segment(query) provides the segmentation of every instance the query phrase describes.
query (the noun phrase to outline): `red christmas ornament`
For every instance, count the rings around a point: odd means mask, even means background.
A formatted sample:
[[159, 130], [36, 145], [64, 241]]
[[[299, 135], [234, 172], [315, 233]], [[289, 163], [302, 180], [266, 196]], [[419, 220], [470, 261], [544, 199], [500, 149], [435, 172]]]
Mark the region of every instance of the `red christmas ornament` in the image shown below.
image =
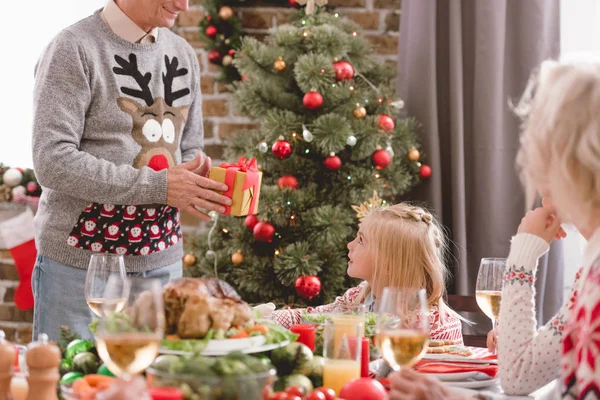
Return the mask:
[[206, 18], [207, 21], [210, 22], [211, 22], [213, 18], [211, 17], [213, 16], [208, 15]]
[[228, 52], [229, 55], [233, 57], [235, 55], [236, 51], [234, 49], [230, 49]]
[[252, 214], [250, 215], [249, 215], [245, 218], [244, 223], [247, 229], [249, 230], [253, 230], [256, 225], [259, 221], [257, 216]]
[[321, 283], [320, 279], [316, 276], [299, 276], [295, 282], [296, 291], [298, 295], [304, 298], [311, 299], [319, 294], [321, 290]]
[[213, 38], [217, 33], [217, 28], [214, 26], [211, 25], [207, 27], [205, 31], [206, 36]]
[[281, 138], [275, 142], [272, 147], [272, 151], [275, 157], [279, 159], [284, 159], [290, 156], [292, 152], [292, 147], [290, 143], [286, 140], [282, 138]]
[[386, 168], [391, 162], [391, 155], [385, 150], [378, 150], [374, 152], [372, 156], [372, 160], [376, 168], [376, 169], [380, 170]]
[[303, 98], [303, 105], [307, 108], [311, 110], [315, 110], [321, 107], [323, 103], [323, 98], [321, 94], [315, 91], [311, 91], [311, 92], [306, 93]]
[[266, 221], [260, 221], [254, 226], [253, 231], [254, 238], [258, 241], [263, 242], [271, 242], [274, 234], [275, 233], [275, 229], [273, 225]]
[[278, 185], [279, 189], [289, 188], [293, 189], [297, 189], [298, 187], [298, 181], [294, 176], [290, 175], [287, 175], [280, 177], [278, 181]]
[[290, 7], [297, 7], [299, 6], [296, 0], [288, 0], [288, 3]]
[[382, 113], [379, 117], [378, 124], [379, 128], [385, 131], [390, 132], [388, 131], [393, 131], [395, 127], [395, 123], [392, 117], [388, 115]]
[[210, 50], [207, 55], [209, 62], [213, 63], [214, 64], [219, 64], [221, 60], [221, 54], [216, 50]]
[[337, 170], [341, 168], [342, 164], [341, 159], [333, 154], [331, 155], [325, 159], [324, 164], [328, 169], [333, 170]]
[[335, 70], [336, 78], [338, 80], [349, 80], [353, 78], [355, 72], [353, 66], [349, 62], [345, 61], [339, 61], [335, 63], [334, 62], [333, 66]]
[[420, 177], [424, 179], [427, 179], [431, 177], [432, 171], [430, 166], [423, 164], [422, 164], [420, 168]]

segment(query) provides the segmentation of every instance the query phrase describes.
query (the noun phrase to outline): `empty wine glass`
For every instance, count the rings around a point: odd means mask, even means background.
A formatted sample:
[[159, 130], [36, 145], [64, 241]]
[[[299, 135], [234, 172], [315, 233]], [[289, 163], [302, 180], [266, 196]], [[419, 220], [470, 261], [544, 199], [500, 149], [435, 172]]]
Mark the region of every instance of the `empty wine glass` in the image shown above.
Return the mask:
[[[128, 293], [124, 292], [119, 294], [115, 293], [113, 298], [108, 298], [104, 297], [105, 288], [110, 277], [115, 276], [122, 280], [126, 279], [126, 272], [124, 260], [122, 255], [110, 254], [98, 254], [91, 255], [85, 282], [85, 295], [86, 301], [89, 307], [96, 316], [101, 317], [103, 307], [107, 306], [112, 306], [113, 311], [120, 311], [125, 303]], [[123, 290], [128, 289], [126, 285], [122, 285]]]
[[478, 273], [476, 285], [476, 300], [479, 307], [492, 321], [492, 328], [496, 329], [500, 311], [501, 301], [501, 295], [503, 283], [503, 277], [506, 265], [506, 258], [482, 258]]
[[399, 371], [401, 367], [413, 365], [420, 360], [426, 350], [429, 337], [429, 322], [426, 291], [422, 289], [386, 287], [383, 291], [379, 306], [376, 332], [377, 336], [376, 341], [383, 358], [394, 370]]
[[114, 374], [125, 380], [130, 380], [132, 376], [143, 371], [153, 362], [157, 355], [161, 341], [164, 335], [165, 319], [161, 283], [159, 279], [150, 279], [139, 277], [120, 279], [116, 276], [111, 276], [107, 284], [104, 296], [111, 299], [116, 294], [123, 293], [123, 285], [129, 285], [129, 293], [122, 309], [118, 311], [109, 306], [103, 308], [103, 314], [99, 321], [96, 333], [96, 340], [98, 353], [109, 369]]

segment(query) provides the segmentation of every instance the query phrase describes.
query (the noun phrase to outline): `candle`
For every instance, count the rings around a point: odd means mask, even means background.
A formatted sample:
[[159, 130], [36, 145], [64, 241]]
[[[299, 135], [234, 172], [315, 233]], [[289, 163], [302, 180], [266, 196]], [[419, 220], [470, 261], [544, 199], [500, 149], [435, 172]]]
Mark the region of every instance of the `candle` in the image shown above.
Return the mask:
[[359, 378], [361, 367], [359, 362], [354, 360], [330, 359], [325, 360], [323, 368], [323, 386], [333, 389], [338, 396], [345, 383], [349, 382], [351, 380]]
[[334, 354], [338, 353], [345, 337], [347, 341], [351, 338], [356, 338], [359, 331], [359, 325], [361, 337], [364, 336], [364, 318], [359, 316], [345, 315], [339, 315], [331, 318], [334, 326]]
[[370, 357], [370, 343], [369, 338], [363, 337], [361, 347], [361, 377], [369, 377], [370, 375], [369, 367]]
[[311, 324], [297, 324], [290, 327], [290, 331], [299, 335], [297, 342], [305, 344], [308, 347], [313, 351], [315, 350], [315, 325]]

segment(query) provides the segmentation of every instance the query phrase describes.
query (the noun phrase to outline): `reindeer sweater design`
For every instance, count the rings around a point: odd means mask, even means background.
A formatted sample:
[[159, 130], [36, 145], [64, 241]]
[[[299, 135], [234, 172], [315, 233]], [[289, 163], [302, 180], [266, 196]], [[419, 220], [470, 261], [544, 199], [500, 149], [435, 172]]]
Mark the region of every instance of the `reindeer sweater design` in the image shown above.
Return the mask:
[[199, 68], [196, 54], [184, 40], [167, 29], [161, 29], [158, 42], [151, 44], [129, 43], [116, 36], [97, 13], [62, 31], [48, 46], [37, 65], [34, 107], [33, 155], [37, 177], [44, 190], [36, 220], [36, 242], [39, 253], [62, 263], [86, 269], [92, 252], [107, 252], [125, 255], [128, 269], [135, 273], [168, 265], [180, 260], [183, 254], [178, 210], [166, 205], [166, 169], [191, 159], [201, 150], [203, 139]]

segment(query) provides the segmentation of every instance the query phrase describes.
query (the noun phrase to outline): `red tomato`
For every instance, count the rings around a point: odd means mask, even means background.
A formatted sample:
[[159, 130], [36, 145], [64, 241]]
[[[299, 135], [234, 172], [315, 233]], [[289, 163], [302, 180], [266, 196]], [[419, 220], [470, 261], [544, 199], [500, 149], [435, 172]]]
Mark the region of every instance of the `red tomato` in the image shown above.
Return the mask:
[[263, 388], [262, 395], [263, 400], [270, 400], [271, 395], [273, 391], [273, 389], [271, 385], [267, 385]]
[[383, 400], [386, 398], [387, 392], [381, 383], [374, 379], [368, 378], [359, 378], [347, 382], [340, 391], [339, 397], [345, 400]]
[[302, 397], [301, 396], [297, 396], [293, 394], [288, 394], [286, 398], [286, 400], [302, 400]]
[[325, 394], [322, 393], [322, 392], [315, 390], [311, 391], [305, 398], [304, 396], [304, 400], [326, 400]]
[[314, 390], [315, 391], [317, 391], [325, 395], [325, 400], [334, 400], [337, 398], [334, 390], [330, 388], [323, 387], [319, 387]]
[[285, 393], [301, 397], [304, 395], [304, 392], [300, 387], [296, 386], [290, 386], [285, 389]]
[[284, 392], [280, 391], [270, 394], [272, 395], [269, 398], [269, 400], [288, 400], [288, 394]]

